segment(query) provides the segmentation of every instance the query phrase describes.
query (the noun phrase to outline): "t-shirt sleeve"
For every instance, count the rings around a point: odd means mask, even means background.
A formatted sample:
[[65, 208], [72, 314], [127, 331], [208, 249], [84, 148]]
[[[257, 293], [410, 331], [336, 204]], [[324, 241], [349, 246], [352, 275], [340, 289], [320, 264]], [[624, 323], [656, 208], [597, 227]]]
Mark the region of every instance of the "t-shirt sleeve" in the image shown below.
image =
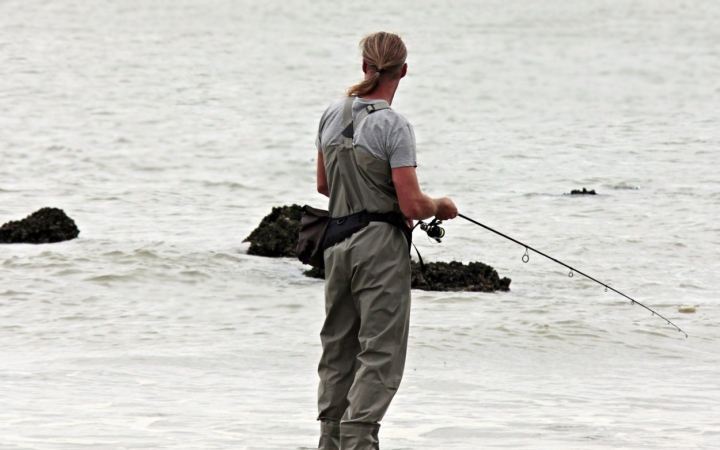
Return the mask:
[[387, 148], [388, 150], [388, 158], [391, 168], [408, 167], [417, 167], [416, 154], [416, 142], [413, 128], [408, 122], [405, 125], [399, 128], [393, 133], [388, 136]]

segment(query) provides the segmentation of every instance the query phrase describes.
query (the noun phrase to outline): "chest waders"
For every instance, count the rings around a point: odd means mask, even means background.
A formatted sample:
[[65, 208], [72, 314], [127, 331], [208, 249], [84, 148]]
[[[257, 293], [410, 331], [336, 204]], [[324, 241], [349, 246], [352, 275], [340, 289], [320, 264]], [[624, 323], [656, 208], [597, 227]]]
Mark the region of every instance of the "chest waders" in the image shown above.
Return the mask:
[[370, 105], [352, 120], [353, 97], [349, 97], [344, 106], [342, 143], [323, 148], [323, 157], [330, 194], [329, 211], [333, 220], [328, 228], [329, 237], [333, 227], [343, 227], [348, 221], [358, 229], [337, 242], [325, 241], [327, 247], [324, 253], [326, 278], [325, 289], [326, 320], [320, 333], [323, 349], [319, 365], [318, 418], [321, 422], [320, 450], [377, 450], [379, 425], [399, 386], [404, 369], [409, 327], [411, 273], [407, 238], [396, 217], [402, 217], [389, 163], [353, 147], [352, 137], [360, 122], [370, 113], [390, 107], [385, 103]]

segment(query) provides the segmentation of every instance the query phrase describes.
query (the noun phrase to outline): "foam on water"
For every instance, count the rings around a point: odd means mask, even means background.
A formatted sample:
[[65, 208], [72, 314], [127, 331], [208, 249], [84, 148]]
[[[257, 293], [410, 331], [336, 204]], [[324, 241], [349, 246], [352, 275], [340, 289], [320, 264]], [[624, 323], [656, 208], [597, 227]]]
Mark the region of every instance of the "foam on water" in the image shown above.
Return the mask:
[[[0, 223], [21, 218], [43, 206], [62, 207], [82, 229], [78, 240], [47, 246], [0, 246], [0, 448], [42, 449], [197, 448], [312, 449], [318, 437], [315, 416], [316, 368], [323, 311], [322, 282], [304, 277], [299, 262], [249, 257], [242, 241], [273, 205], [324, 203], [314, 191], [314, 136], [322, 110], [360, 76], [356, 43], [363, 34], [380, 28], [401, 32], [409, 47], [409, 70], [392, 105], [413, 123], [419, 141], [419, 176], [425, 191], [455, 197], [461, 212], [577, 268], [644, 303], [683, 328], [690, 338], [623, 298], [535, 254], [523, 265], [523, 248], [460, 219], [446, 223], [447, 237], [440, 246], [416, 238], [426, 260], [483, 261], [513, 280], [510, 293], [414, 293], [409, 356], [404, 382], [382, 426], [383, 447], [400, 449], [553, 448], [714, 448], [720, 440], [720, 395], [716, 371], [720, 360], [717, 276], [720, 272], [718, 115], [720, 58], [717, 3], [704, 1], [506, 2], [371, 1], [346, 6], [325, 1], [273, 2], [191, 1], [106, 3], [10, 1], [0, 3]], [[583, 187], [597, 190], [598, 196], [562, 195]]]

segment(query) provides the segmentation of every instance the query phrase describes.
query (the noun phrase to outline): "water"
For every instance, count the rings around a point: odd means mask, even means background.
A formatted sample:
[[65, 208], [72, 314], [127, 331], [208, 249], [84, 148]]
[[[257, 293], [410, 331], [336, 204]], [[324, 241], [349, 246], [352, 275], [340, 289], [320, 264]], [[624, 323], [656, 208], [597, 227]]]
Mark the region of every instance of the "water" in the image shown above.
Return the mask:
[[[0, 223], [21, 218], [43, 206], [62, 207], [82, 229], [78, 240], [45, 246], [0, 246], [0, 449], [310, 449], [316, 444], [315, 400], [323, 283], [304, 277], [299, 262], [248, 257], [243, 240], [272, 206], [295, 203], [325, 204], [314, 190], [314, 134], [322, 110], [360, 77], [357, 41], [366, 33], [383, 28], [400, 32], [409, 46], [409, 70], [392, 105], [413, 123], [419, 141], [419, 178], [428, 194], [454, 196], [461, 212], [568, 263], [652, 307], [688, 332], [690, 339], [630, 302], [535, 254], [523, 265], [523, 248], [460, 219], [447, 224], [446, 242], [435, 246], [416, 236], [426, 260], [484, 261], [512, 279], [511, 292], [499, 294], [415, 292], [407, 375], [381, 429], [382, 449], [568, 448], [705, 449], [720, 447], [718, 290], [720, 226], [718, 106], [720, 102], [720, 6], [712, 1], [367, 2], [344, 5], [326, 1], [261, 2], [200, 1], [5, 1], [0, 3]], [[584, 186], [602, 195], [578, 198], [562, 195]], [[697, 306], [694, 314], [679, 313], [682, 306]]]

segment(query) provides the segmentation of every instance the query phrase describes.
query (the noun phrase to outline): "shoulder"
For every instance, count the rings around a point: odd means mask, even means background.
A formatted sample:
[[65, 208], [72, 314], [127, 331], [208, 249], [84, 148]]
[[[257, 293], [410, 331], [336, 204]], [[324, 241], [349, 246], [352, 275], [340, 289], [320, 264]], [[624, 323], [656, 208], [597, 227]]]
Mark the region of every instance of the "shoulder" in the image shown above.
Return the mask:
[[322, 116], [324, 120], [327, 116], [328, 117], [338, 113], [342, 113], [343, 106], [345, 103], [345, 99], [341, 98], [332, 102], [325, 110]]
[[[408, 120], [402, 115], [393, 109], [389, 108], [387, 109], [379, 110], [372, 113], [365, 119], [371, 123], [383, 123], [384, 127], [386, 127], [387, 131], [394, 130], [401, 128], [412, 128]], [[356, 99], [354, 106], [353, 104], [354, 111], [361, 111], [368, 105], [373, 104], [386, 103], [381, 100], [374, 100]]]
[[320, 126], [322, 128], [324, 124], [336, 117], [342, 115], [343, 105], [344, 107], [345, 97], [334, 101], [328, 106], [321, 117]]
[[400, 126], [409, 126], [410, 124], [408, 120], [402, 115], [394, 110], [390, 108], [390, 109], [381, 110], [374, 113], [385, 120], [391, 121], [395, 123]]
[[344, 98], [337, 99], [331, 102], [329, 106], [327, 107], [326, 112], [338, 110], [342, 108], [346, 100], [345, 96]]

